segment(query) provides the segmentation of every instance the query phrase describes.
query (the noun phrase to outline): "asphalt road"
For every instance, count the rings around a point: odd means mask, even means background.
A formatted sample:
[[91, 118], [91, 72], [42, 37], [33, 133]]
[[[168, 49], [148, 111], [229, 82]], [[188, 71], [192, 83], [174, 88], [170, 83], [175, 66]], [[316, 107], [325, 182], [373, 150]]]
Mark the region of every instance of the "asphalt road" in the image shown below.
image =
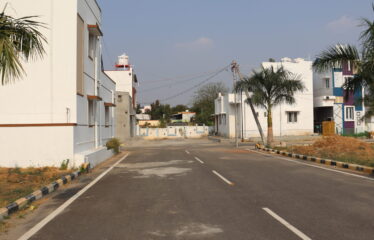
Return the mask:
[[244, 148], [234, 150], [233, 146], [212, 143], [207, 140], [188, 140], [184, 141], [143, 142], [130, 148], [128, 157], [113, 167], [107, 169], [107, 174], [98, 181], [40, 229], [30, 226], [32, 233], [31, 239], [124, 239], [128, 240], [169, 239], [231, 239], [235, 240], [246, 239], [318, 239], [339, 240], [350, 239], [355, 240], [374, 239], [374, 181], [345, 174], [305, 165], [300, 161], [248, 151]]

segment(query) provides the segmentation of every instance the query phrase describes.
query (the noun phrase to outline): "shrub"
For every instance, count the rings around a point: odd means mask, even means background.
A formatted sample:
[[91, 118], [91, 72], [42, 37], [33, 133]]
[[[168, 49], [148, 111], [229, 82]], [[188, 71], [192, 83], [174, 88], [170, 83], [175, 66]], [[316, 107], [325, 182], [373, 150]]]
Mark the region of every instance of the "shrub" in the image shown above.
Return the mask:
[[71, 160], [67, 159], [65, 160], [63, 160], [60, 167], [60, 170], [67, 170], [68, 169], [69, 161]]
[[111, 138], [106, 144], [107, 150], [112, 149], [115, 154], [118, 154], [120, 151], [120, 143], [119, 139], [115, 138]]

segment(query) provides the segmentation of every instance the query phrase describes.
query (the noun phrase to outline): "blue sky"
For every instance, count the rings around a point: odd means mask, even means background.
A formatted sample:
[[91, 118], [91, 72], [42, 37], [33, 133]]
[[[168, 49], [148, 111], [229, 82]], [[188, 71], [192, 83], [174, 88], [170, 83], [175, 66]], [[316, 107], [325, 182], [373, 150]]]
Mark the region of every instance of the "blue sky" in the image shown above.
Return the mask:
[[[234, 59], [241, 65], [242, 72], [246, 74], [271, 57], [278, 60], [283, 57], [312, 59], [322, 50], [335, 43], [348, 43], [357, 44], [360, 30], [358, 26], [360, 17], [374, 18], [370, 0], [230, 0], [131, 0], [98, 0], [103, 12], [104, 58], [106, 69], [112, 69], [117, 56], [126, 53], [130, 56], [130, 61], [135, 67], [140, 84], [138, 102], [147, 103], [174, 95], [203, 81], [206, 77], [183, 81], [183, 79], [206, 72], [212, 72], [229, 64]], [[186, 104], [190, 103], [194, 90], [164, 102], [174, 105], [181, 103]], [[209, 82], [222, 81], [229, 86], [233, 84], [230, 72], [223, 72]]]

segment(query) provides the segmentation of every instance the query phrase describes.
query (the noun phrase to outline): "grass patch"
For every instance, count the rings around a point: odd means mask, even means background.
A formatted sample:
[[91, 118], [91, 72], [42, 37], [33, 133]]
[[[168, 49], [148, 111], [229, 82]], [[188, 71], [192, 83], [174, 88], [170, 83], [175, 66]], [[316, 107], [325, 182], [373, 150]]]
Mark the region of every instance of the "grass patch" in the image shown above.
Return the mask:
[[324, 158], [345, 162], [349, 163], [353, 163], [367, 166], [374, 167], [374, 149], [372, 145], [364, 142], [358, 139], [350, 137], [338, 136], [332, 136], [330, 137], [324, 137], [318, 140], [314, 144], [307, 146], [293, 146], [289, 148], [289, 151], [299, 154]]
[[68, 173], [72, 172], [72, 170], [62, 170], [58, 168], [50, 167], [45, 167], [41, 168], [0, 168], [0, 208], [5, 206], [14, 201], [29, 194], [43, 186], [47, 185], [56, 180], [60, 177]]
[[346, 137], [361, 138], [365, 138], [369, 139], [371, 135], [370, 132], [365, 131], [365, 132], [353, 134], [343, 134], [340, 136]]

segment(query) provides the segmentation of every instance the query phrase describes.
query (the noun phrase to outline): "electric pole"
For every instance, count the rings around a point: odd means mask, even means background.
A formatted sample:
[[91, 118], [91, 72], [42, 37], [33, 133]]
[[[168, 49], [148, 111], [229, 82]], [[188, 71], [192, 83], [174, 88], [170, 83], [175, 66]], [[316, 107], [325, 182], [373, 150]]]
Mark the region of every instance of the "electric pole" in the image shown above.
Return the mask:
[[[238, 114], [237, 97], [237, 93], [238, 92], [234, 91], [234, 97], [235, 115], [235, 144], [237, 149], [239, 144], [238, 141]], [[236, 74], [238, 66], [235, 60], [233, 60], [231, 64], [231, 70], [233, 74], [233, 89], [235, 89], [235, 87], [237, 80], [237, 74]]]

